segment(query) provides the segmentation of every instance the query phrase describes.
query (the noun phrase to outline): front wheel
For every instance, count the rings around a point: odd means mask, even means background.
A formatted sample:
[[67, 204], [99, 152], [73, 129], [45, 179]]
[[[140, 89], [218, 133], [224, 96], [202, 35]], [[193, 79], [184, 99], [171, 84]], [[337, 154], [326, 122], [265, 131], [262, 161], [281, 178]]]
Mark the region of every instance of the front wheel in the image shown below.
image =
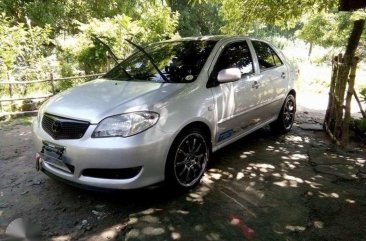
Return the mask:
[[283, 134], [286, 133], [291, 130], [292, 127], [295, 119], [296, 107], [296, 101], [295, 97], [291, 94], [289, 94], [286, 98], [284, 103], [281, 109], [281, 111], [279, 115], [277, 120], [270, 124], [270, 126], [271, 130], [277, 133]]
[[204, 133], [198, 129], [193, 128], [180, 134], [174, 142], [170, 150], [166, 166], [166, 180], [168, 185], [185, 190], [195, 187], [200, 181], [205, 171], [210, 155], [210, 145]]

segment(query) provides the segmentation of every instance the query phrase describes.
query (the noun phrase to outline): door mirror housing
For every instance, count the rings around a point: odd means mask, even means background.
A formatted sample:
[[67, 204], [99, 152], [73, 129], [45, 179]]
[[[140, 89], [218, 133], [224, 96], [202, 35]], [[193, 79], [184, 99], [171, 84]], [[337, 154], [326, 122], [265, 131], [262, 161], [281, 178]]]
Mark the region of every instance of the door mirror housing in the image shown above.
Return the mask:
[[217, 81], [220, 83], [224, 83], [237, 81], [237, 80], [241, 79], [241, 72], [239, 68], [227, 68], [229, 69], [224, 69], [220, 71], [219, 72], [217, 77]]

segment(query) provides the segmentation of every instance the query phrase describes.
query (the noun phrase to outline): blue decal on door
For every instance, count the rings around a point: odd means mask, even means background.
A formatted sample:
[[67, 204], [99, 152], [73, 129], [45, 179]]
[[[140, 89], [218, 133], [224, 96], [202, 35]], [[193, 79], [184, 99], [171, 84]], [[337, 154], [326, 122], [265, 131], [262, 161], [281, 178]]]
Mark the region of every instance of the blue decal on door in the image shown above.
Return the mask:
[[218, 142], [220, 142], [231, 137], [232, 136], [234, 132], [233, 129], [228, 129], [230, 130], [227, 130], [219, 134]]

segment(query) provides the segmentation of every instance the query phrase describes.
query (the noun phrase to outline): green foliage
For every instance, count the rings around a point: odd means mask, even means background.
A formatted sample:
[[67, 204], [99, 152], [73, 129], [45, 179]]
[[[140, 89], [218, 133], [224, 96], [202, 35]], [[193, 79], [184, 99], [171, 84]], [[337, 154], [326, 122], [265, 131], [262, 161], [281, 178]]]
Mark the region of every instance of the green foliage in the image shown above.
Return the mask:
[[44, 28], [36, 27], [32, 27], [30, 21], [27, 26], [23, 23], [15, 23], [3, 13], [0, 16], [0, 79], [7, 79], [8, 75], [20, 80], [33, 78], [35, 79], [43, 77], [41, 73], [47, 70], [49, 65], [44, 55], [47, 50], [50, 41], [49, 37], [51, 29], [48, 25]]
[[351, 122], [352, 127], [353, 126], [357, 133], [366, 135], [366, 118], [360, 118], [358, 119], [354, 119], [352, 124]]
[[254, 25], [253, 28], [248, 30], [247, 34], [251, 36], [254, 36], [258, 38], [270, 39], [277, 38], [284, 38], [287, 40], [294, 40], [296, 36], [295, 35], [296, 31], [300, 29], [302, 26], [301, 22], [299, 22], [292, 28], [285, 29], [277, 26], [264, 24]]
[[107, 18], [100, 20], [95, 18], [91, 19], [89, 23], [86, 24], [79, 22], [79, 28], [80, 32], [76, 35], [70, 37], [69, 41], [59, 40], [60, 51], [60, 55], [73, 56], [70, 58], [64, 58], [69, 60], [75, 58], [79, 63], [79, 68], [88, 73], [105, 71], [108, 65], [107, 50], [103, 45], [93, 39], [93, 35], [97, 36], [110, 46], [112, 50], [118, 57], [122, 58], [126, 57], [133, 48], [124, 39], [130, 39], [140, 44], [145, 44], [171, 38], [175, 36], [175, 32], [178, 21], [178, 13], [172, 13], [169, 7], [153, 4], [147, 2], [141, 5], [139, 18], [134, 19], [124, 14], [118, 15], [111, 18]]
[[276, 1], [268, 0], [259, 0], [255, 1], [249, 0], [221, 0], [222, 4], [219, 12], [226, 24], [221, 29], [224, 34], [247, 34], [248, 30], [252, 29], [261, 24], [277, 26], [284, 28], [293, 28], [301, 16], [306, 13], [320, 12], [334, 7], [338, 1], [334, 0], [329, 1], [325, 0], [290, 1], [286, 0], [280, 0]]
[[143, 0], [134, 1], [130, 0], [65, 0], [61, 1], [57, 0], [2, 0], [0, 3], [0, 12], [4, 12], [9, 16], [13, 16], [15, 21], [26, 23], [26, 16], [28, 16], [36, 26], [43, 27], [50, 24], [56, 32], [56, 34], [61, 30], [66, 30], [73, 33], [77, 32], [77, 25], [74, 21], [87, 22], [92, 18], [96, 18], [101, 19], [107, 17], [111, 17], [123, 13], [130, 15], [134, 13], [138, 5], [144, 2]]
[[180, 0], [178, 1], [171, 1], [170, 6], [173, 11], [179, 12], [179, 23], [177, 29], [180, 35], [184, 37], [187, 36], [212, 35], [220, 34], [220, 27], [222, 26], [223, 22], [218, 14], [220, 6], [218, 3], [208, 2], [203, 2], [193, 3], [190, 6], [191, 0]]
[[345, 46], [347, 41], [347, 36], [349, 35], [352, 24], [350, 19], [351, 13], [320, 13], [318, 14], [310, 15], [304, 19], [304, 25], [302, 29], [297, 32], [297, 36], [307, 42], [319, 45], [325, 47], [338, 47]]
[[366, 104], [366, 87], [364, 88], [362, 88], [360, 92], [361, 98]]

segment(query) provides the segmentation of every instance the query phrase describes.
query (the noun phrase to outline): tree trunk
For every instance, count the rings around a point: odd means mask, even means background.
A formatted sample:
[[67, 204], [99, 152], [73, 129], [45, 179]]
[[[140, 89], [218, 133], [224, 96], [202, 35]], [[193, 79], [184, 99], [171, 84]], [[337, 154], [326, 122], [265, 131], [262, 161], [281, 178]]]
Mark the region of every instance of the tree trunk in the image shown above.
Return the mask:
[[[349, 134], [350, 110], [350, 102], [352, 97], [353, 91], [354, 81], [356, 69], [356, 64], [355, 53], [359, 43], [363, 30], [365, 24], [365, 20], [361, 19], [354, 22], [352, 31], [350, 36], [348, 42], [345, 53], [344, 60], [345, 65], [340, 75], [341, 87], [341, 91], [339, 97], [342, 104], [340, 107], [345, 109], [342, 124], [336, 120], [336, 127], [335, 134], [342, 139], [342, 145], [345, 147], [348, 143]], [[349, 103], [345, 106], [343, 105], [345, 97], [345, 94], [347, 83], [350, 77], [353, 84], [349, 83], [350, 90]], [[350, 72], [351, 68], [354, 64], [354, 71]], [[342, 119], [342, 116], [337, 117]]]
[[357, 48], [359, 44], [360, 38], [362, 34], [364, 27], [365, 23], [365, 19], [355, 20], [354, 23], [353, 28], [350, 36], [348, 40], [348, 42], [346, 50], [345, 55], [354, 56]]
[[[348, 42], [344, 56], [339, 55], [335, 60], [335, 64], [333, 68], [332, 79], [330, 89], [329, 101], [324, 123], [326, 131], [333, 137], [338, 144], [341, 139], [341, 144], [346, 147], [348, 143], [350, 114], [350, 103], [353, 92], [353, 88], [356, 69], [355, 55], [365, 24], [365, 19], [354, 21], [352, 31], [348, 39]], [[345, 103], [345, 94], [348, 83], [349, 85], [347, 96], [346, 106]], [[353, 65], [353, 70], [350, 74], [351, 67]]]
[[312, 52], [313, 47], [313, 43], [310, 42], [310, 44], [308, 54], [308, 55], [309, 60]]

